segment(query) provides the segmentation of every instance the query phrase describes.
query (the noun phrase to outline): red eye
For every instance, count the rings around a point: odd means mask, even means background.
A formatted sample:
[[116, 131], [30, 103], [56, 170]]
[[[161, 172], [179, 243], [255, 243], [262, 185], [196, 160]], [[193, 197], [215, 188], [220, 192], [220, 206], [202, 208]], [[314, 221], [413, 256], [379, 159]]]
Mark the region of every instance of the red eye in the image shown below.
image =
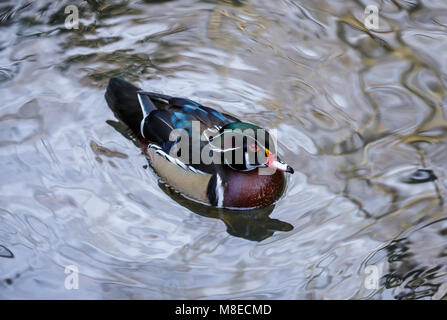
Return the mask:
[[254, 152], [258, 151], [259, 150], [259, 146], [255, 144], [250, 144], [249, 147], [250, 150]]

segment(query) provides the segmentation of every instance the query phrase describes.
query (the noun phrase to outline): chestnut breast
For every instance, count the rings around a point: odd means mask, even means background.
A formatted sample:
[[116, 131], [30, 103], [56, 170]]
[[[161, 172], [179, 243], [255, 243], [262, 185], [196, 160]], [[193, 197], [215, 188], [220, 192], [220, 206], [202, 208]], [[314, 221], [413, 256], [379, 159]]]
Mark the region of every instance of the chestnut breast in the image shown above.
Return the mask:
[[277, 170], [273, 175], [260, 175], [257, 169], [247, 172], [241, 172], [229, 169], [225, 173], [226, 177], [224, 187], [224, 199], [223, 203], [224, 207], [243, 208], [248, 208], [266, 206], [271, 204], [278, 200], [284, 191], [286, 182], [284, 174]]

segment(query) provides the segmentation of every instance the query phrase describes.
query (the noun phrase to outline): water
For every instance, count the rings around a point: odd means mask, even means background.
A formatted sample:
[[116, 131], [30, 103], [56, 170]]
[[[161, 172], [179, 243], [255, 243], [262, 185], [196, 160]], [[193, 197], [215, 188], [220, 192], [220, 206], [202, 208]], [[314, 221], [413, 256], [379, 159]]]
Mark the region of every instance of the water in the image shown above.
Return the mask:
[[[224, 1], [23, 1], [2, 2], [0, 36], [0, 298], [169, 298], [376, 299], [443, 298], [447, 291], [447, 226], [445, 205], [447, 164], [446, 136], [447, 6], [444, 0], [416, 1], [291, 1], [244, 0]], [[284, 196], [275, 208], [239, 214], [195, 206], [160, 184], [137, 147], [123, 135], [103, 97], [108, 78], [118, 75], [148, 90], [188, 97], [270, 129], [278, 129], [282, 158], [296, 169]], [[380, 30], [370, 32], [363, 27], [365, 6], [373, 3], [380, 6]], [[78, 30], [64, 28], [66, 5], [77, 4], [81, 21]], [[79, 290], [65, 290], [66, 267], [74, 264], [79, 270]], [[365, 284], [377, 273], [381, 277], [377, 286]]]

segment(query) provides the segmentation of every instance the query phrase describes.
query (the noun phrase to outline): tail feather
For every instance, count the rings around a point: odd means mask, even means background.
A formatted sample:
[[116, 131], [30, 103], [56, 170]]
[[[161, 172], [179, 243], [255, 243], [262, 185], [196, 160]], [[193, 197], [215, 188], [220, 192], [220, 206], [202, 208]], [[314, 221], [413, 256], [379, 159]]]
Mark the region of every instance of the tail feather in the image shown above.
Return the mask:
[[136, 135], [138, 135], [140, 131], [140, 125], [143, 118], [143, 114], [138, 100], [137, 93], [140, 89], [132, 84], [120, 78], [111, 78], [108, 85], [105, 95], [105, 98], [110, 108], [114, 113], [116, 117], [126, 124], [132, 131]]

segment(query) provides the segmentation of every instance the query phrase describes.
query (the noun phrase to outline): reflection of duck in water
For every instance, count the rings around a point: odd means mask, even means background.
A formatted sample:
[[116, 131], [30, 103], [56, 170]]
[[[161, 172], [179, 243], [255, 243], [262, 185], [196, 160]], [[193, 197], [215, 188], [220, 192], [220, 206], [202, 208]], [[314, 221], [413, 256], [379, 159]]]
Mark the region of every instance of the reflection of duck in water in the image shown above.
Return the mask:
[[[274, 230], [290, 230], [291, 226], [278, 225], [278, 221], [269, 219], [268, 216], [273, 209], [272, 205], [279, 199], [285, 188], [286, 180], [283, 172], [293, 173], [293, 169], [276, 156], [275, 145], [268, 132], [257, 126], [243, 122], [234, 117], [197, 103], [191, 100], [142, 91], [124, 80], [113, 78], [109, 83], [105, 97], [111, 110], [131, 131], [133, 136], [139, 137], [138, 141], [154, 170], [168, 185], [187, 197], [218, 208], [202, 205], [203, 211], [196, 202], [194, 210], [190, 205], [183, 204], [198, 214], [222, 219], [228, 227], [230, 233], [251, 239], [241, 228], [265, 229], [252, 240], [260, 240], [271, 235]], [[248, 213], [236, 213], [216, 208], [252, 209], [268, 207], [272, 209]], [[256, 221], [261, 225], [257, 226], [251, 223], [243, 223], [244, 220]]]
[[233, 210], [221, 208], [206, 206], [196, 202], [189, 200], [165, 185], [161, 183], [159, 185], [162, 190], [176, 202], [195, 213], [205, 217], [219, 219], [225, 223], [228, 233], [234, 236], [243, 238], [254, 241], [261, 241], [272, 236], [275, 231], [290, 231], [294, 228], [291, 224], [275, 219], [271, 219], [269, 216], [274, 209], [274, 205], [262, 208], [258, 208], [249, 210]]

